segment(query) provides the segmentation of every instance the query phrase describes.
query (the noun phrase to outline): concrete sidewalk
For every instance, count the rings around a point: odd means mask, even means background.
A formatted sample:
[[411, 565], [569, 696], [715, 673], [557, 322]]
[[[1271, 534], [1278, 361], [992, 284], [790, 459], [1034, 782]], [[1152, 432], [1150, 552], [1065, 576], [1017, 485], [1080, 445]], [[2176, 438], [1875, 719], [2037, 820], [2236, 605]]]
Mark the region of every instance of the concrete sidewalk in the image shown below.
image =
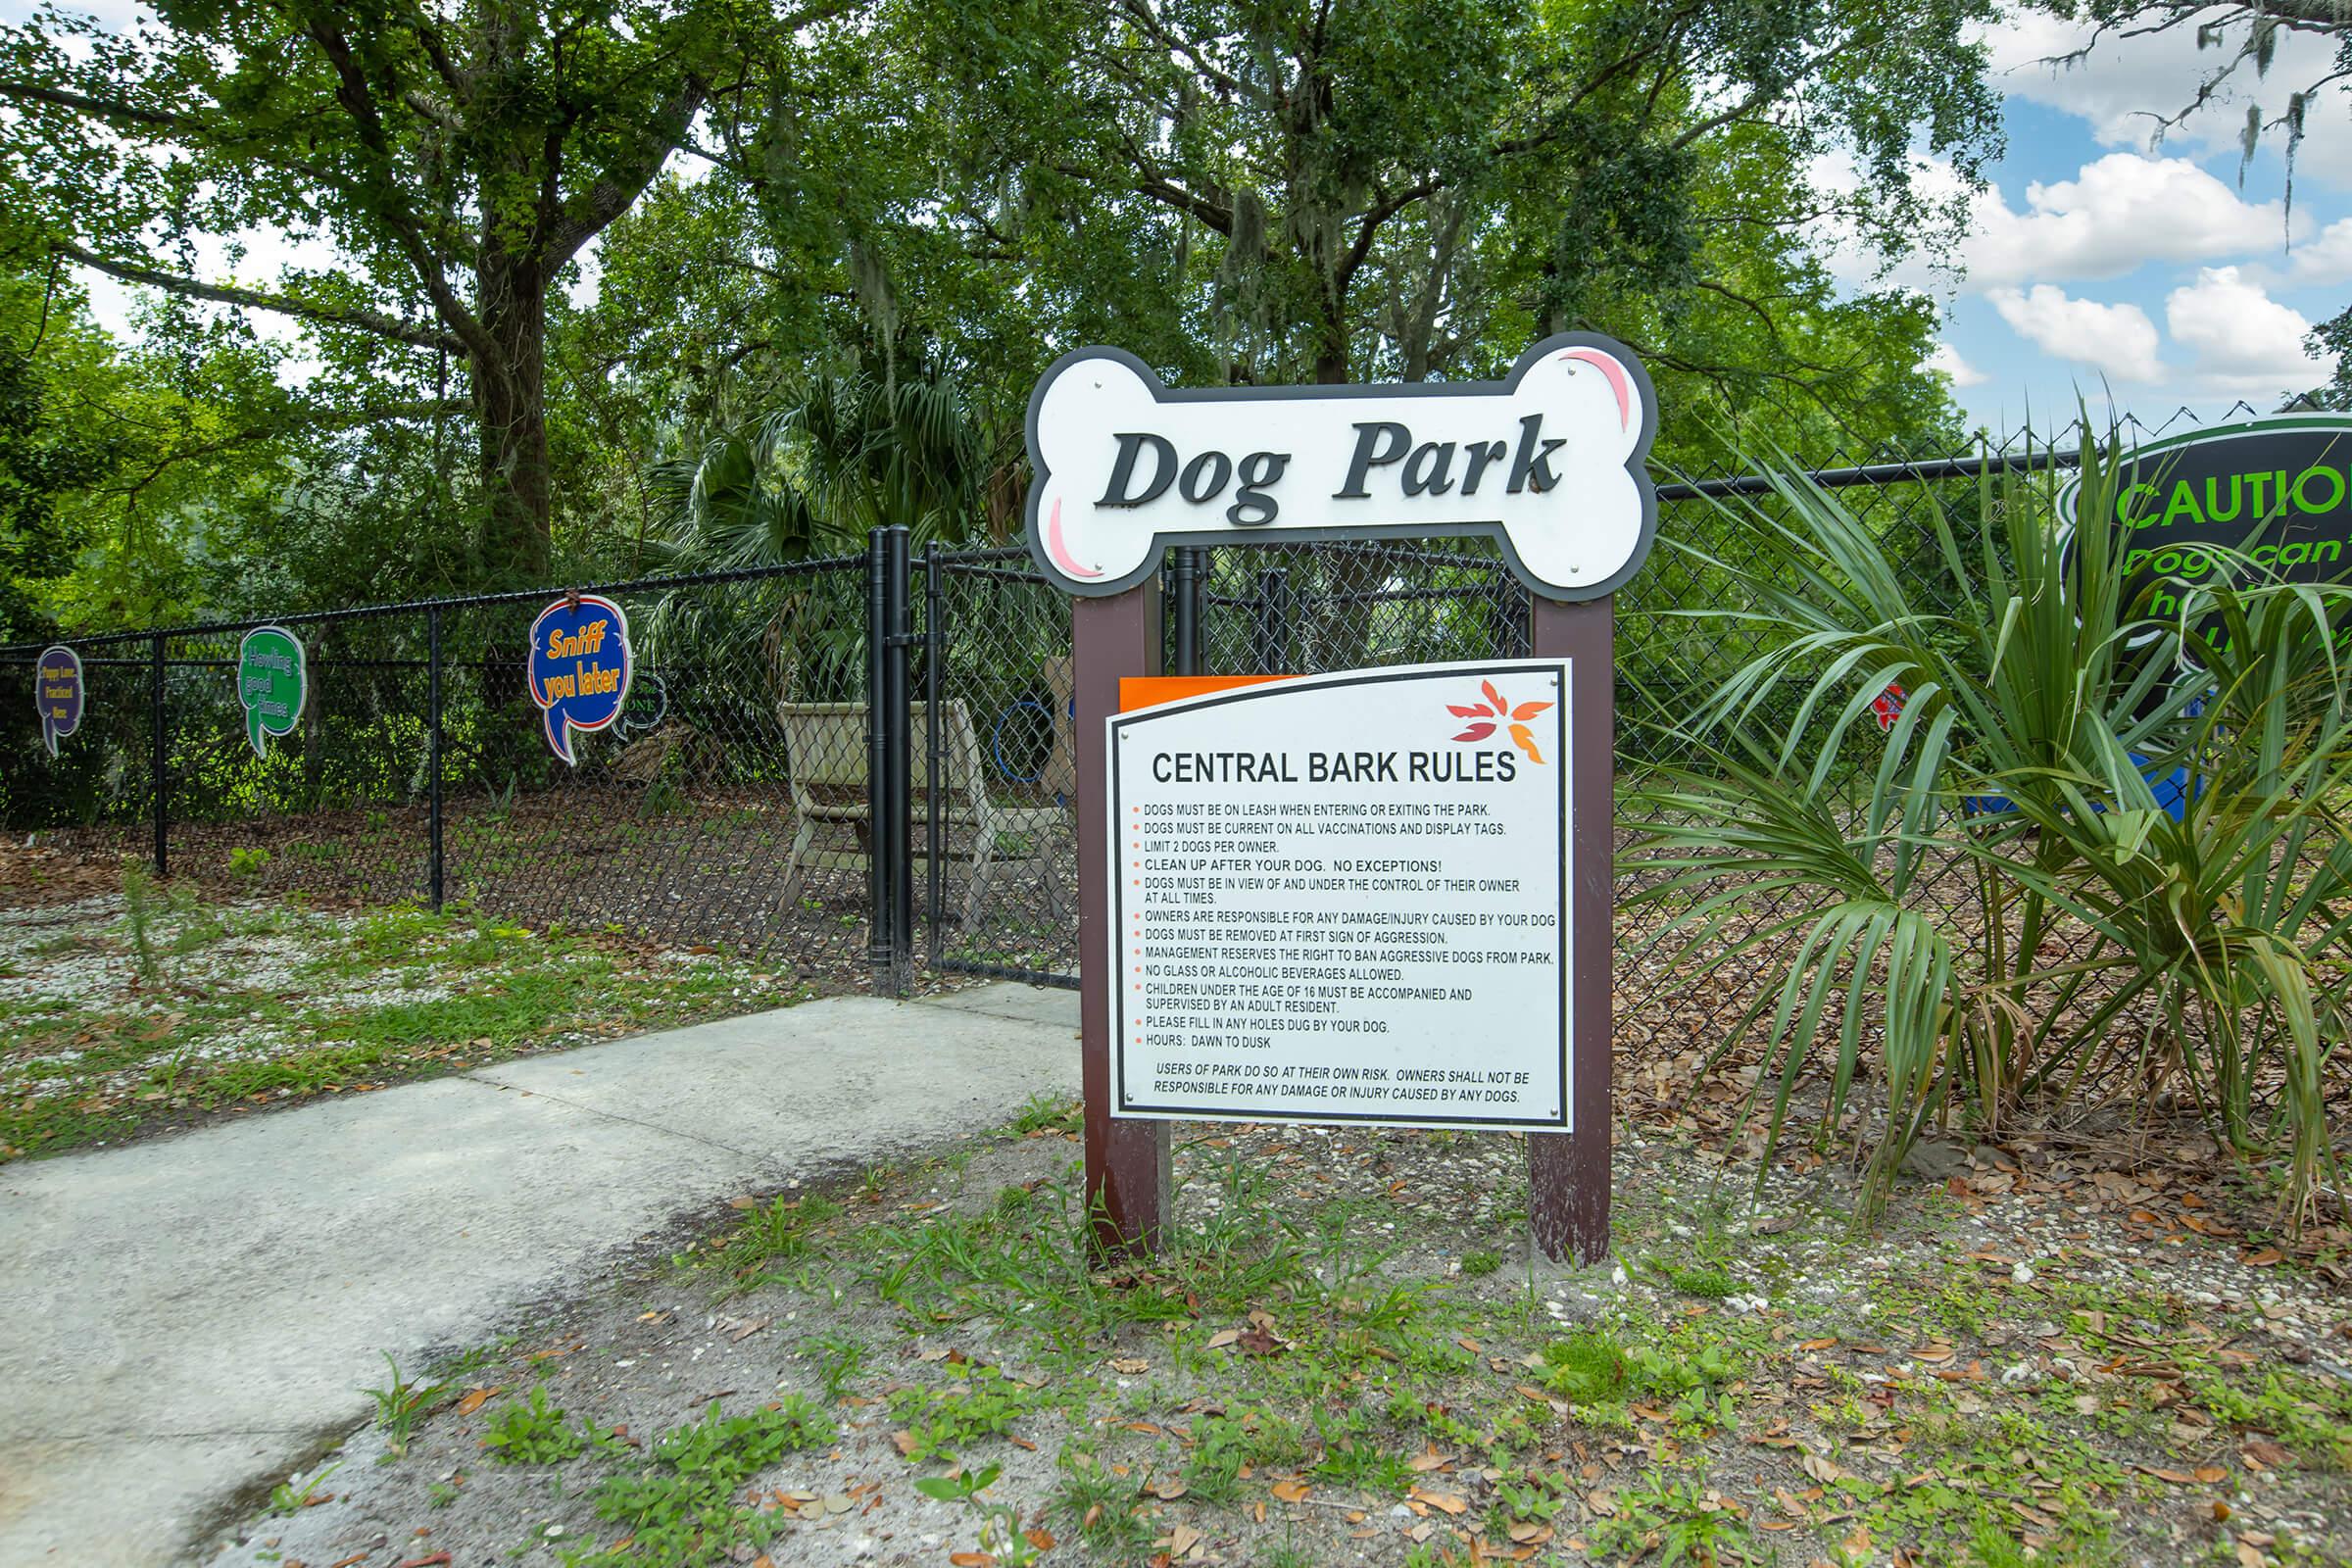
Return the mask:
[[595, 1047], [235, 1122], [130, 1147], [0, 1168], [0, 1568], [45, 1563], [149, 1565], [203, 1559], [222, 1505], [372, 1413], [361, 1388], [385, 1382], [384, 1350], [414, 1375], [431, 1348], [478, 1343], [513, 1309], [579, 1286], [605, 1256], [736, 1192], [764, 1190], [1004, 1122], [1030, 1095], [1077, 1091], [1076, 994], [1000, 985], [919, 1004], [848, 997]]

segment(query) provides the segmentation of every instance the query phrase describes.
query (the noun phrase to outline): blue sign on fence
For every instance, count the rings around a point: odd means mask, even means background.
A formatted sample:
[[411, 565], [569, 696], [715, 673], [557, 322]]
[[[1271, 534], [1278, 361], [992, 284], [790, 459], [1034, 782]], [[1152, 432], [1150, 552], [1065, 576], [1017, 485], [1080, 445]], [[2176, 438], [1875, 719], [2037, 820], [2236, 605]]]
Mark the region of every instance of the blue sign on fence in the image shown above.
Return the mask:
[[542, 711], [546, 737], [554, 753], [568, 764], [577, 765], [570, 737], [572, 731], [595, 731], [609, 727], [618, 718], [628, 694], [632, 663], [625, 613], [617, 604], [597, 594], [568, 595], [544, 609], [532, 624], [527, 675], [530, 698]]

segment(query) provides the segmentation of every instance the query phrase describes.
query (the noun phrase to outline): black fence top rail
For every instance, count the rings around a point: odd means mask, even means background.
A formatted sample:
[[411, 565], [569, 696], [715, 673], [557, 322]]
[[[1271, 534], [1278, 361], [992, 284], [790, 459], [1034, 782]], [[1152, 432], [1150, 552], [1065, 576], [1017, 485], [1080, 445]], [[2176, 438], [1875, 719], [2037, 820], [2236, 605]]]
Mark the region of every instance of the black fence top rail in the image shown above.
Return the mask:
[[[2024, 471], [2038, 468], [2064, 469], [2080, 466], [2081, 457], [2078, 451], [2043, 448], [2020, 452], [1922, 460], [1897, 460], [1865, 465], [1801, 471], [1815, 483], [1826, 489], [1974, 478], [1994, 470]], [[1700, 479], [1685, 476], [1657, 486], [1658, 500], [1668, 502], [1771, 494], [1775, 487], [1775, 477], [1761, 472]]]

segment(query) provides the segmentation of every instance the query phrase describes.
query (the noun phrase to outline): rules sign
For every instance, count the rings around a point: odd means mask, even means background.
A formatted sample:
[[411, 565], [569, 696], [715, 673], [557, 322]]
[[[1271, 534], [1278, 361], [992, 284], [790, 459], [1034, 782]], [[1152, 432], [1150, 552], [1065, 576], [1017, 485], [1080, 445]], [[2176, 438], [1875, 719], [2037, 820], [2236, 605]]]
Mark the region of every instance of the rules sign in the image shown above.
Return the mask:
[[1396, 667], [1289, 679], [1164, 704], [1108, 718], [1114, 1115], [1249, 1121], [1284, 1118], [1462, 1128], [1570, 1130], [1573, 1050], [1569, 927], [1572, 879], [1570, 661], [1542, 659]]

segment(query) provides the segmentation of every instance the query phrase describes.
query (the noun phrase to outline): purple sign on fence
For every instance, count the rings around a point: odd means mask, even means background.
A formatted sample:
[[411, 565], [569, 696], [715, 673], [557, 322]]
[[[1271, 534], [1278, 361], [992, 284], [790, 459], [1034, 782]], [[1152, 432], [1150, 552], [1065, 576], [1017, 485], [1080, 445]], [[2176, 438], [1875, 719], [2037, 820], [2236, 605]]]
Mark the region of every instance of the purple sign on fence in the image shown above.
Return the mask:
[[35, 701], [40, 719], [44, 744], [52, 757], [58, 754], [58, 740], [76, 731], [84, 711], [85, 694], [81, 662], [74, 649], [53, 645], [41, 654], [36, 670]]
[[556, 756], [576, 766], [569, 732], [601, 730], [614, 723], [627, 698], [632, 665], [625, 613], [616, 603], [597, 595], [577, 594], [549, 605], [533, 622], [527, 673], [529, 696], [542, 710], [546, 737]]

